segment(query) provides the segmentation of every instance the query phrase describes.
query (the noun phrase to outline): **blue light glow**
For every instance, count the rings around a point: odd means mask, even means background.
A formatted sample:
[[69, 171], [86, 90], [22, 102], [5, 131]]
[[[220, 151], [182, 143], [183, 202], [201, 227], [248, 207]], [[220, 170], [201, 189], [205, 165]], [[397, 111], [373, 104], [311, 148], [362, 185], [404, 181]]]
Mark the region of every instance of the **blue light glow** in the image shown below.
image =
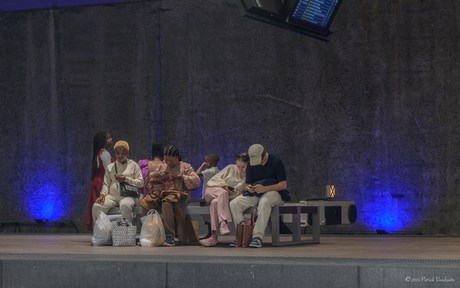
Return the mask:
[[36, 186], [29, 188], [28, 195], [25, 200], [25, 204], [27, 208], [27, 213], [30, 219], [49, 219], [49, 221], [53, 221], [62, 220], [63, 216], [65, 216], [65, 205], [66, 199], [62, 196], [67, 194], [64, 193], [53, 184], [37, 184]]
[[364, 205], [360, 204], [361, 208], [358, 212], [358, 218], [374, 231], [381, 229], [390, 232], [402, 231], [407, 229], [407, 226], [414, 224], [414, 216], [409, 212], [413, 209], [406, 209], [406, 199], [402, 198], [401, 199], [392, 197], [390, 193], [381, 193], [383, 194], [378, 196], [376, 201], [367, 201]]

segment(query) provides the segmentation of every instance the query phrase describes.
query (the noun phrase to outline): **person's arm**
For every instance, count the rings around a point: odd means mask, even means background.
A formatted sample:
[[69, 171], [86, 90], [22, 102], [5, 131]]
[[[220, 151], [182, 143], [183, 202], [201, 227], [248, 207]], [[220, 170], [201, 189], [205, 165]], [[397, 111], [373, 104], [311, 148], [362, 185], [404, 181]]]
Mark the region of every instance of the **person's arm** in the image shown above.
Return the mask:
[[228, 185], [226, 182], [226, 178], [228, 177], [232, 165], [229, 165], [222, 170], [212, 177], [211, 177], [207, 183], [207, 187], [224, 187]]
[[110, 153], [108, 151], [105, 150], [101, 153], [100, 157], [102, 161], [104, 168], [105, 169], [106, 169], [108, 165], [112, 163], [111, 161], [112, 159]]
[[[100, 204], [104, 203], [105, 199], [105, 197], [108, 193], [110, 188], [111, 183], [111, 179], [110, 175], [111, 173], [111, 171], [108, 166], [106, 170], [105, 169], [104, 180], [103, 185], [101, 190], [100, 195], [96, 200], [96, 203]], [[112, 167], [113, 169], [113, 166]]]
[[242, 194], [245, 190], [245, 182], [244, 184], [245, 179], [242, 179], [240, 183], [234, 187], [237, 190], [236, 194], [238, 195]]
[[196, 173], [190, 164], [186, 163], [185, 163], [184, 167], [181, 167], [182, 173], [183, 174], [179, 175], [183, 180], [186, 189], [189, 190], [194, 190], [198, 188], [201, 184], [201, 182], [200, 178]]
[[287, 181], [282, 181], [278, 183], [273, 185], [265, 186], [258, 184], [254, 186], [254, 189], [256, 193], [264, 193], [270, 191], [278, 191], [285, 190], [287, 187]]
[[124, 182], [125, 182], [130, 185], [133, 186], [140, 188], [143, 188], [144, 184], [144, 180], [143, 179], [141, 170], [138, 164], [135, 162], [131, 160], [130, 159], [130, 163], [128, 164], [133, 171], [132, 174], [133, 177], [131, 177], [125, 176]]
[[208, 168], [208, 164], [209, 165], [207, 162], [203, 162], [196, 172], [196, 173], [199, 177], [203, 177], [202, 171], [204, 168]]

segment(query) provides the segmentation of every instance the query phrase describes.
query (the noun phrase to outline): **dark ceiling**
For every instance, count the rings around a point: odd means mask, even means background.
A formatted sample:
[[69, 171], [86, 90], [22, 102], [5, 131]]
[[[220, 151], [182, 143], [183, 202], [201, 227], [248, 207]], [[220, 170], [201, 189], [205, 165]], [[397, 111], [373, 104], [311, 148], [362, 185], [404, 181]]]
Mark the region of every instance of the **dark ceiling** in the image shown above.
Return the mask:
[[87, 5], [108, 3], [121, 2], [138, 2], [142, 0], [0, 0], [0, 12], [11, 11], [25, 10], [36, 9], [41, 9], [55, 7], [63, 7], [81, 5]]

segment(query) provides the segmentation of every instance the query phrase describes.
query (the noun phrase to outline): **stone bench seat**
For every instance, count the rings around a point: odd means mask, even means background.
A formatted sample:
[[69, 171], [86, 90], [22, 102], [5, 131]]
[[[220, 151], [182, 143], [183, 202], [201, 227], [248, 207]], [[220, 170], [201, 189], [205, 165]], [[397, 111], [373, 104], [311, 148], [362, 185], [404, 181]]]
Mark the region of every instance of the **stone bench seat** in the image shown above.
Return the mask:
[[[320, 243], [320, 207], [316, 206], [273, 206], [271, 213], [271, 222], [272, 244], [274, 246], [280, 246], [304, 244]], [[208, 220], [210, 211], [208, 203], [203, 199], [184, 199], [181, 203], [184, 219], [188, 215], [193, 220], [199, 221]], [[284, 214], [291, 214], [293, 221], [292, 241], [280, 241], [279, 217]], [[312, 214], [312, 239], [302, 240], [301, 237], [301, 214], [303, 213]], [[245, 218], [249, 217], [257, 206], [255, 206], [247, 209], [244, 213]]]

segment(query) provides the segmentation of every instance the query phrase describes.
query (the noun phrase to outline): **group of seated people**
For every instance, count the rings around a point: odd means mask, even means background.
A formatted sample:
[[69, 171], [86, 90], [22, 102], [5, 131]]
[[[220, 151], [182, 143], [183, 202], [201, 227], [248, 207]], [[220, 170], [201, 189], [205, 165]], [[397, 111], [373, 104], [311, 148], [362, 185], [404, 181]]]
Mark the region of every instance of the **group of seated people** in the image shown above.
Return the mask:
[[[230, 234], [228, 224], [233, 221], [235, 226], [244, 220], [243, 212], [253, 206], [257, 206], [258, 217], [254, 227], [253, 234], [249, 247], [257, 248], [261, 247], [265, 229], [269, 219], [272, 207], [290, 199], [289, 193], [286, 189], [287, 185], [285, 169], [282, 160], [276, 156], [267, 152], [261, 144], [253, 144], [246, 153], [237, 154], [234, 164], [229, 165], [220, 171], [216, 166], [219, 156], [215, 153], [206, 154], [205, 161], [196, 172], [190, 164], [181, 161], [179, 150], [173, 145], [167, 145], [164, 149], [160, 143], [154, 143], [152, 147], [152, 160], [140, 160], [139, 164], [132, 160], [128, 159], [129, 145], [124, 141], [118, 141], [114, 147], [116, 161], [106, 166], [102, 188], [99, 196], [92, 207], [92, 219], [94, 224], [101, 212], [107, 213], [112, 207], [119, 206], [121, 215], [128, 221], [132, 221], [133, 215], [132, 210], [137, 200], [133, 197], [120, 195], [120, 185], [130, 185], [142, 189], [144, 196], [140, 202], [143, 217], [147, 214], [150, 209], [156, 209], [161, 213], [165, 230], [166, 239], [162, 246], [175, 246], [176, 220], [181, 220], [183, 216], [180, 207], [180, 199], [190, 198], [190, 191], [198, 189], [201, 184], [200, 177], [203, 177], [203, 197], [210, 205], [211, 235], [204, 239], [200, 240], [200, 244], [207, 247], [216, 246], [218, 239], [218, 230], [222, 236]], [[230, 246], [236, 246], [234, 241]]]

